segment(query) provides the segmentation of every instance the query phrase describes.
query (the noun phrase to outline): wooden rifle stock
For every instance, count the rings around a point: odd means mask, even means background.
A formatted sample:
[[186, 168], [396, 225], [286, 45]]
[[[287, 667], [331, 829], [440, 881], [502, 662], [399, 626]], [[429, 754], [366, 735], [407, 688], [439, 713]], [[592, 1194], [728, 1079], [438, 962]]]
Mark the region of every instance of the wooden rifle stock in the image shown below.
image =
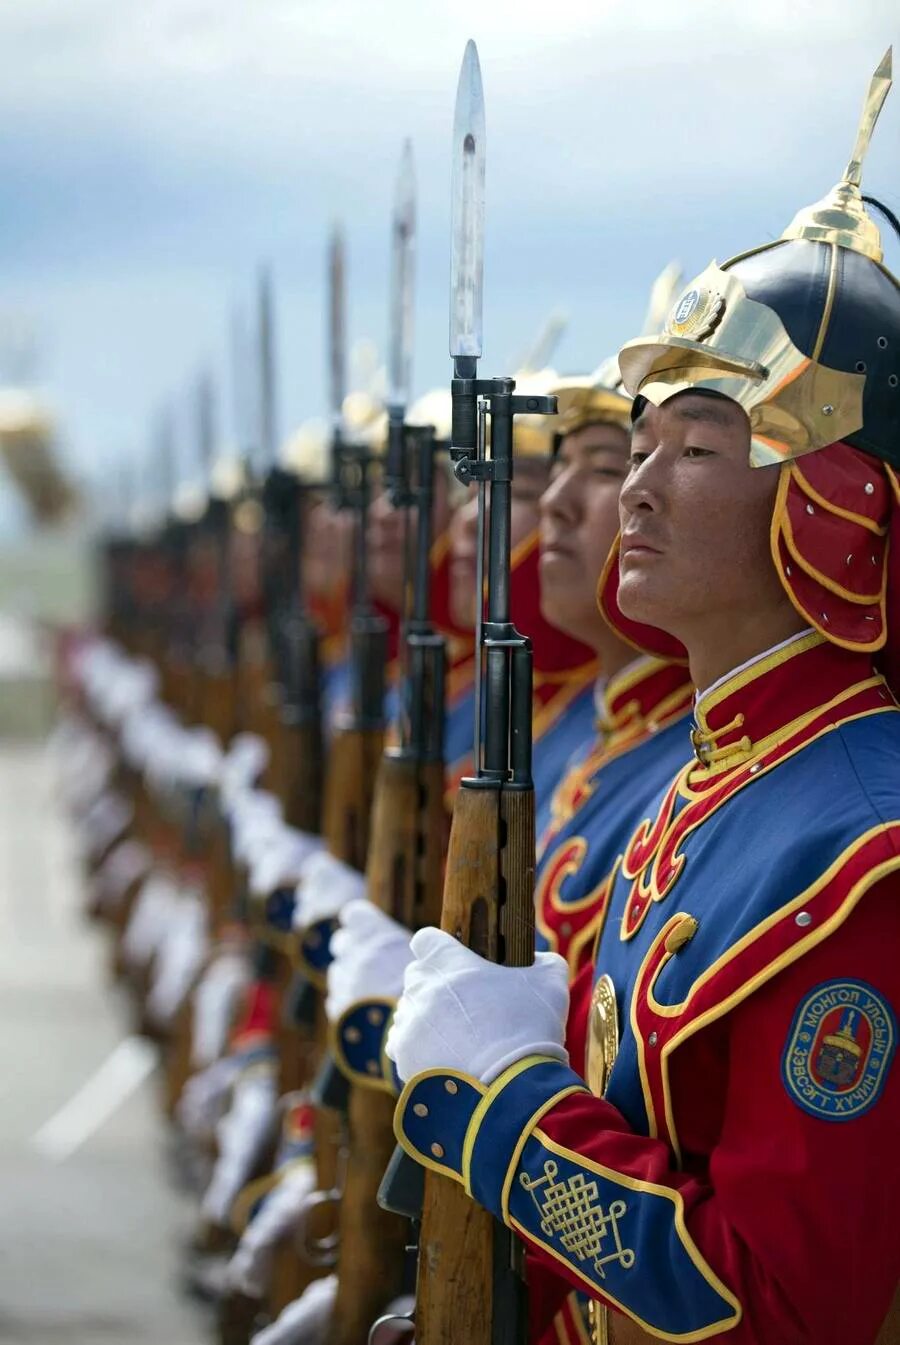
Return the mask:
[[[533, 791], [467, 787], [465, 781], [456, 798], [440, 927], [489, 960], [512, 966], [528, 966], [534, 955], [534, 910], [533, 887], [535, 834]], [[504, 1295], [519, 1295], [514, 1252], [514, 1237], [449, 1179], [427, 1171], [421, 1232], [416, 1314], [417, 1345], [497, 1345], [496, 1324], [506, 1314], [512, 1331], [517, 1304]], [[506, 1280], [503, 1302], [496, 1301], [498, 1289]]]
[[[409, 1223], [402, 1217], [380, 1208], [376, 1196], [394, 1147], [393, 1126], [394, 1098], [388, 1092], [355, 1086], [350, 1091], [346, 1180], [340, 1208], [338, 1274], [338, 1294], [328, 1337], [336, 1345], [365, 1345], [372, 1322], [401, 1291]], [[371, 847], [367, 874], [369, 897], [385, 912], [413, 929], [438, 921], [440, 909], [445, 828], [443, 768], [441, 761], [420, 763], [401, 754], [388, 752], [382, 758], [373, 806]]]
[[384, 744], [384, 731], [383, 727], [359, 728], [350, 725], [338, 728], [330, 744], [324, 796], [322, 833], [331, 854], [362, 872], [366, 868], [375, 782]]

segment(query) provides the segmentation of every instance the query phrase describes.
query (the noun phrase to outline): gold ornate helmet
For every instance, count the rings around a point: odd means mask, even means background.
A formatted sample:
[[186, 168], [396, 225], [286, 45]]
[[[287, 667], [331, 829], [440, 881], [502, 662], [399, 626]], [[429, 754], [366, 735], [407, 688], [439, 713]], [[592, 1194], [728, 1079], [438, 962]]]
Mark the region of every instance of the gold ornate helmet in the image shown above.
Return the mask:
[[[896, 695], [900, 688], [900, 479], [900, 284], [884, 265], [880, 236], [860, 189], [861, 168], [875, 124], [891, 84], [891, 54], [888, 50], [870, 84], [852, 156], [840, 182], [822, 201], [799, 212], [780, 238], [719, 265], [713, 263], [680, 295], [660, 333], [628, 342], [618, 359], [626, 391], [657, 406], [690, 389], [721, 395], [740, 404], [749, 419], [751, 466], [778, 465], [779, 476], [769, 533], [772, 562], [783, 589], [798, 613], [831, 644], [873, 655]], [[628, 619], [618, 606], [618, 541], [610, 554], [599, 584], [600, 608], [620, 634], [647, 652], [680, 658], [686, 652], [671, 634]]]
[[[632, 400], [623, 387], [617, 356], [612, 356], [603, 361], [591, 374], [564, 377], [548, 389], [558, 397], [558, 411], [553, 428], [556, 440], [594, 424], [612, 424], [627, 431], [630, 427]], [[671, 306], [682, 279], [682, 273], [677, 263], [671, 261], [654, 281], [643, 331], [652, 333], [658, 330]]]
[[620, 351], [619, 362], [625, 390], [658, 406], [670, 397], [690, 389], [718, 392], [742, 405], [750, 420], [752, 465], [780, 464], [841, 441], [900, 466], [900, 284], [884, 265], [879, 229], [868, 213], [860, 188], [862, 166], [873, 129], [891, 85], [891, 53], [889, 49], [871, 80], [852, 156], [840, 182], [822, 201], [800, 211], [779, 239], [744, 253], [721, 265], [714, 262], [681, 293], [660, 333], [631, 341]]
[[306, 485], [326, 484], [330, 481], [331, 438], [329, 428], [324, 419], [311, 419], [304, 422], [289, 437], [282, 447], [280, 454], [280, 466]]

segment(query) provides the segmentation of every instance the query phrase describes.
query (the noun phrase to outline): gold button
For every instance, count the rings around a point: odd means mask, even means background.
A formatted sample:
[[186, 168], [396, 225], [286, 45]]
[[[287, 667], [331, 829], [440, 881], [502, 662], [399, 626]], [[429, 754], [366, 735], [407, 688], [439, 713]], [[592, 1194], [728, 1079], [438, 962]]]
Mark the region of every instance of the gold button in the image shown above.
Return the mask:
[[452, 1080], [446, 1080], [444, 1085], [445, 1089], [449, 1094], [454, 1095], [458, 1093], [458, 1085]]
[[367, 1071], [373, 1075], [380, 1073], [379, 1065], [376, 1061], [370, 1060], [366, 1063]]
[[370, 1024], [374, 1026], [379, 1026], [383, 1023], [384, 1015], [382, 1010], [373, 1008], [367, 1011], [367, 1019]]
[[428, 1114], [428, 1108], [426, 1104], [420, 1103], [416, 1103], [413, 1108], [414, 1114], [420, 1117], [426, 1117]]
[[432, 1155], [437, 1158], [442, 1158], [444, 1155], [444, 1148], [439, 1143], [435, 1142], [430, 1146]]
[[348, 1042], [355, 1044], [360, 1042], [362, 1034], [359, 1029], [353, 1026], [346, 1027], [345, 1036]]

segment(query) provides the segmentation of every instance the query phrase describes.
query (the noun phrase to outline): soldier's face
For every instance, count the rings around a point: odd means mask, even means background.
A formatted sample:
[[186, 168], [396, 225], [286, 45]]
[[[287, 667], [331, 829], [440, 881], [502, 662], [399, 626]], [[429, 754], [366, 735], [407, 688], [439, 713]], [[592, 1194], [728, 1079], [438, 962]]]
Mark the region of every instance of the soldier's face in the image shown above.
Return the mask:
[[[455, 623], [462, 628], [473, 625], [476, 608], [477, 530], [478, 501], [477, 492], [473, 487], [470, 496], [456, 511], [451, 526], [451, 613]], [[539, 504], [541, 496], [548, 485], [550, 465], [547, 460], [522, 458], [515, 461], [511, 495], [511, 550], [536, 531], [539, 523]]]
[[629, 438], [625, 431], [613, 425], [592, 425], [565, 437], [551, 470], [551, 482], [540, 502], [540, 547], [541, 611], [546, 620], [558, 628], [591, 644], [593, 632], [606, 633], [597, 605], [596, 583], [617, 531], [619, 491], [628, 472]]
[[[396, 612], [403, 611], [404, 593], [404, 537], [407, 517], [411, 545], [414, 545], [418, 523], [417, 507], [411, 507], [408, 511], [394, 508], [386, 494], [382, 491], [375, 499], [370, 507], [368, 524], [369, 576], [373, 596]], [[432, 521], [432, 535], [435, 540], [447, 529], [449, 521], [449, 497], [446, 476], [442, 470], [435, 473]]]
[[754, 622], [761, 632], [792, 609], [778, 579], [769, 551], [769, 530], [779, 473], [773, 468], [749, 467], [750, 430], [746, 414], [735, 402], [684, 392], [657, 408], [648, 403], [632, 430], [631, 466], [620, 495], [621, 542], [619, 604], [625, 616], [661, 629], [682, 640], [690, 653], [715, 631], [726, 632], [736, 624]]
[[305, 585], [310, 596], [325, 597], [338, 590], [346, 580], [349, 573], [352, 547], [352, 518], [349, 511], [335, 510], [329, 501], [323, 500], [313, 506], [306, 515], [303, 564]]

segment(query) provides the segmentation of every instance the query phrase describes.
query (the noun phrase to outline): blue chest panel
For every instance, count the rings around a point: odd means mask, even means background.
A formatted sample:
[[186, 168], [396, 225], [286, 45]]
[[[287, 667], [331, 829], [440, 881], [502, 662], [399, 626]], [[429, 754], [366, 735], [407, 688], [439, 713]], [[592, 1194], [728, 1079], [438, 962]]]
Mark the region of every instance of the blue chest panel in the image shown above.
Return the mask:
[[[653, 813], [656, 798], [683, 767], [690, 752], [689, 719], [684, 716], [600, 767], [590, 782], [591, 794], [548, 841], [537, 868], [536, 891], [551, 889], [551, 902], [563, 919], [566, 909], [574, 911], [604, 882], [638, 824]], [[548, 948], [547, 937], [538, 931], [538, 948]]]
[[[636, 1046], [630, 1022], [630, 1008], [641, 967], [661, 929], [674, 914], [684, 912], [698, 921], [695, 936], [664, 965], [654, 985], [653, 995], [661, 1006], [682, 1005], [695, 985], [735, 944], [763, 921], [809, 890], [862, 836], [900, 816], [900, 712], [890, 711], [850, 721], [818, 738], [771, 770], [762, 770], [709, 814], [678, 846], [684, 866], [663, 899], [651, 901], [641, 927], [628, 941], [619, 937], [632, 881], [618, 869], [595, 962], [595, 976], [608, 973], [615, 985], [620, 1028], [620, 1046], [606, 1094], [637, 1132], [648, 1133], [648, 1123], [640, 1081]], [[680, 791], [673, 814], [677, 820], [691, 802]], [[646, 812], [655, 818], [666, 793], [664, 788]]]
[[585, 744], [592, 745], [596, 736], [595, 723], [594, 684], [589, 684], [572, 700], [560, 716], [534, 743], [532, 767], [536, 801], [536, 833], [538, 837], [549, 821], [553, 791], [565, 773], [573, 753], [584, 749]]

